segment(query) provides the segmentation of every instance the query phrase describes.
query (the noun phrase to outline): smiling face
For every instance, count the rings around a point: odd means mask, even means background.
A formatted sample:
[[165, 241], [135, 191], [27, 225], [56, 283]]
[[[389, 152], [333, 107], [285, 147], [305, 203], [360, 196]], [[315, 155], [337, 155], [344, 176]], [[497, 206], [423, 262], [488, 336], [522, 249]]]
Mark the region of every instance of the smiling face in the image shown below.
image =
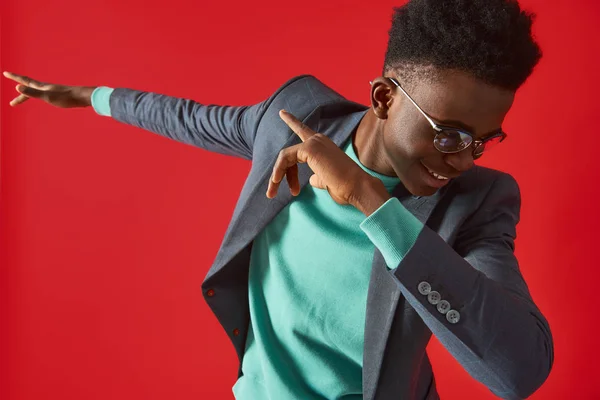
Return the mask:
[[[373, 110], [378, 119], [379, 136], [382, 141], [381, 152], [389, 166], [413, 195], [426, 196], [432, 195], [440, 188], [473, 166], [472, 146], [458, 153], [448, 154], [439, 152], [434, 146], [433, 141], [436, 133], [427, 120], [402, 92], [389, 79], [381, 77], [374, 80], [371, 93]], [[438, 124], [463, 129], [473, 134], [476, 139], [483, 138], [500, 128], [504, 119], [512, 104], [515, 92], [489, 85], [465, 73], [453, 71], [436, 74], [436, 78], [427, 80], [416, 80], [409, 86], [404, 85], [401, 79], [391, 72], [385, 75], [395, 78], [421, 108], [425, 112]]]

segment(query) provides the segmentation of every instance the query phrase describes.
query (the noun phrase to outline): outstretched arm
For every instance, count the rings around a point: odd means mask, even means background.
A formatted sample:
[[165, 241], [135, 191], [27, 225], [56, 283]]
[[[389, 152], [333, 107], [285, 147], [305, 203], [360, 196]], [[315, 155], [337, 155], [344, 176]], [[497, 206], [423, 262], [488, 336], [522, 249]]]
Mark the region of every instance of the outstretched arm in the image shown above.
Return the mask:
[[254, 138], [258, 124], [272, 98], [251, 106], [228, 106], [204, 105], [192, 100], [167, 96], [154, 93], [122, 88], [113, 89], [107, 87], [73, 86], [45, 83], [20, 75], [4, 71], [4, 76], [18, 83], [17, 88], [19, 95], [10, 102], [11, 106], [19, 105], [31, 98], [39, 99], [54, 106], [62, 108], [92, 107], [101, 115], [111, 116], [118, 121], [142, 128], [180, 142], [205, 149], [209, 151], [235, 156], [252, 160]]

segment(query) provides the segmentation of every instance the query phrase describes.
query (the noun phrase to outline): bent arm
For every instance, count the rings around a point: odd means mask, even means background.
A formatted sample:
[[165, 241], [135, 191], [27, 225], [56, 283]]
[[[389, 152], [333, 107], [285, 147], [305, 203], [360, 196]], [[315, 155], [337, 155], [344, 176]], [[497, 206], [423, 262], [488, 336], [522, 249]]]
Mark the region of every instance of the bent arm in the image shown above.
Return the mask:
[[[465, 225], [453, 249], [436, 233], [425, 225], [418, 231], [418, 219], [408, 224], [406, 218], [413, 217], [397, 199], [391, 199], [360, 225], [382, 253], [404, 296], [436, 337], [473, 378], [484, 384], [497, 396], [508, 399], [524, 399], [539, 388], [549, 375], [553, 362], [553, 341], [548, 323], [532, 299], [514, 256], [514, 242], [520, 207], [520, 198], [517, 183], [508, 175], [502, 175], [493, 185], [480, 208]], [[438, 307], [442, 299], [448, 302], [448, 308]], [[439, 298], [426, 294], [433, 291], [439, 293]], [[416, 237], [411, 243], [405, 243], [407, 238]]]

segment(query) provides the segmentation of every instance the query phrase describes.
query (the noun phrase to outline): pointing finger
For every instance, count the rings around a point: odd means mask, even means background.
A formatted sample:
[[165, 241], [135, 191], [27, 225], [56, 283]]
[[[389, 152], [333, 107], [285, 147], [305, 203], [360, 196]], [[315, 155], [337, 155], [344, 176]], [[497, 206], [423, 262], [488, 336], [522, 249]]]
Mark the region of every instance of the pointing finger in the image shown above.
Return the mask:
[[43, 90], [46, 88], [46, 84], [32, 79], [26, 76], [19, 75], [6, 71], [3, 74], [4, 76], [17, 82], [23, 85], [31, 87], [39, 90]]
[[295, 116], [284, 110], [281, 110], [279, 114], [282, 119], [301, 139], [304, 142], [316, 133], [311, 129], [295, 117]]

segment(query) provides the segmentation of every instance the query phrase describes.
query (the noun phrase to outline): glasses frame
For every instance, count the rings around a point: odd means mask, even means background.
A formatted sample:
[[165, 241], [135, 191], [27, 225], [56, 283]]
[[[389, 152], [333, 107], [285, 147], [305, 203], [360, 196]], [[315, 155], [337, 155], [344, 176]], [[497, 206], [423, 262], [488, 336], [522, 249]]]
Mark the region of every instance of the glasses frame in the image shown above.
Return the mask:
[[[449, 126], [441, 125], [435, 122], [412, 98], [393, 77], [387, 77], [387, 79], [391, 80], [410, 101], [414, 105], [430, 124], [433, 130], [437, 132], [434, 138], [434, 146], [439, 151], [446, 154], [451, 154], [460, 152], [468, 148], [473, 144], [473, 149], [472, 153], [473, 159], [479, 158], [484, 152], [486, 148], [480, 146], [491, 140], [500, 137], [499, 144], [506, 139], [507, 135], [502, 129], [499, 129], [483, 139], [475, 139], [475, 136], [471, 133], [463, 129]], [[471, 142], [464, 146], [463, 148], [451, 151], [446, 150], [442, 150], [435, 146], [436, 140], [439, 134], [445, 131], [449, 131], [449, 130], [465, 134], [471, 138]], [[484, 149], [477, 153], [480, 148]]]

